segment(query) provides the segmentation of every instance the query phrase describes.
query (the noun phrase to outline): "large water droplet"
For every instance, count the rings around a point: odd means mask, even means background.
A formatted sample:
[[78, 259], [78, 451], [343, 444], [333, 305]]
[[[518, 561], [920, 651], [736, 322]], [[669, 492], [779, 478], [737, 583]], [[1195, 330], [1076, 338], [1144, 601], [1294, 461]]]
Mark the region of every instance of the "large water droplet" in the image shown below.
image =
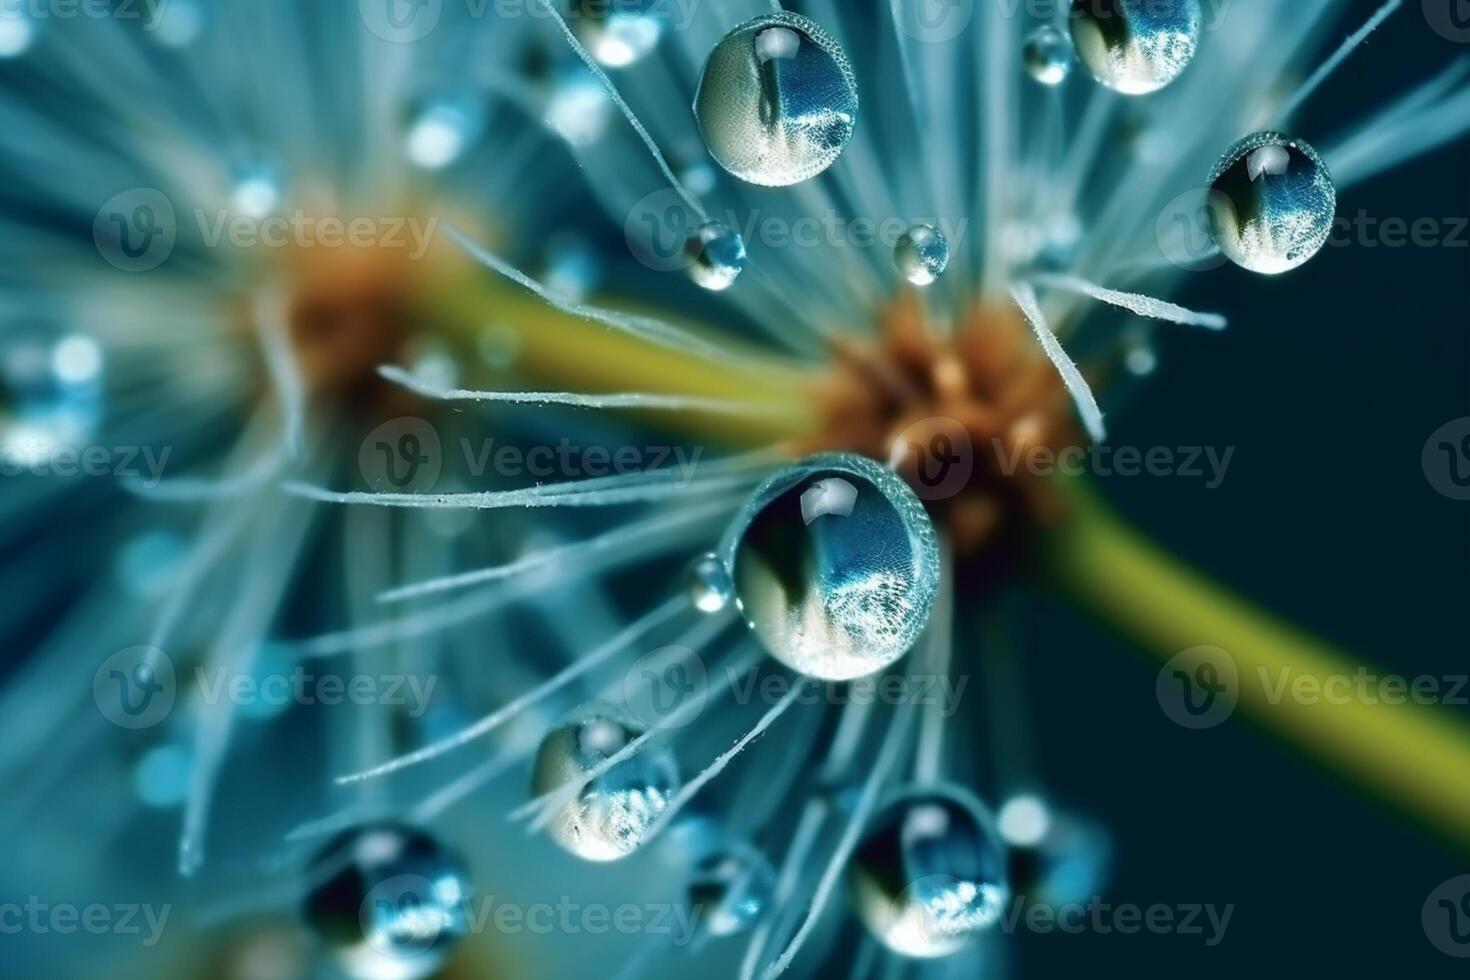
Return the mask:
[[756, 490], [728, 531], [723, 546], [741, 611], [769, 653], [800, 673], [825, 680], [844, 680], [871, 674], [892, 664], [910, 648], [928, 621], [939, 581], [938, 546], [933, 526], [919, 499], [897, 475], [866, 458], [850, 454], [815, 456], [779, 472]]
[[573, 0], [567, 14], [567, 19], [576, 35], [597, 61], [606, 66], [616, 68], [635, 64], [655, 48], [662, 34], [663, 23], [651, 2], [648, 10], [640, 9], [644, 4], [623, 2], [613, 5], [603, 0]]
[[703, 857], [694, 867], [689, 886], [689, 901], [701, 930], [708, 936], [723, 937], [738, 934], [753, 925], [769, 909], [775, 888], [775, 872], [766, 857], [748, 844], [736, 842]]
[[0, 451], [23, 465], [40, 464], [59, 448], [79, 448], [92, 437], [101, 419], [104, 356], [95, 341], [81, 334], [67, 334], [49, 325], [23, 323], [7, 325], [0, 339]]
[[1258, 132], [1242, 139], [1226, 151], [1210, 176], [1211, 192], [1209, 196], [1211, 234], [1225, 256], [1245, 269], [1264, 274], [1279, 274], [1298, 267], [1317, 253], [1330, 237], [1335, 218], [1336, 190], [1326, 165], [1310, 145], [1277, 132]]
[[1178, 77], [1193, 58], [1200, 39], [1202, 16], [1199, 0], [1071, 0], [1070, 31], [1079, 57], [1096, 79], [1109, 88], [1130, 95], [1148, 94], [1162, 88]]
[[463, 861], [426, 832], [401, 825], [386, 823], [351, 829], [335, 837], [315, 857], [308, 870], [309, 891], [302, 906], [306, 923], [331, 953], [344, 973], [355, 980], [417, 980], [437, 972], [450, 950], [467, 932], [466, 908], [473, 889]]
[[[612, 861], [630, 854], [643, 843], [680, 784], [676, 763], [667, 749], [651, 745], [581, 787], [576, 798], [567, 803], [549, 825], [549, 833], [563, 848], [588, 861]], [[611, 705], [594, 704], [581, 708], [545, 736], [535, 759], [532, 790], [537, 795], [548, 794], [591, 771], [645, 731], [624, 713]]]
[[930, 225], [918, 224], [909, 228], [896, 242], [894, 254], [896, 268], [903, 277], [912, 284], [923, 287], [932, 283], [946, 270], [950, 257], [949, 243], [942, 233]]
[[879, 814], [854, 857], [851, 891], [858, 913], [873, 935], [894, 951], [912, 957], [940, 957], [956, 952], [973, 936], [996, 924], [1009, 897], [1005, 854], [989, 818], [977, 801], [958, 790], [934, 788], [910, 791]]
[[1050, 86], [1058, 85], [1067, 78], [1071, 71], [1073, 56], [1073, 47], [1060, 31], [1050, 26], [1042, 26], [1028, 36], [1023, 47], [1023, 61], [1028, 74], [1039, 83]]
[[744, 269], [747, 257], [745, 244], [740, 235], [718, 221], [701, 226], [686, 242], [687, 253], [692, 261], [689, 267], [691, 277], [699, 286], [712, 291], [721, 291], [732, 285]]
[[821, 174], [837, 160], [852, 137], [859, 108], [854, 72], [837, 42], [809, 18], [780, 11], [758, 17], [733, 29], [715, 46], [706, 63], [695, 99], [695, 114], [711, 154], [727, 171], [747, 182], [769, 186], [788, 186]]
[[697, 558], [688, 571], [689, 595], [694, 605], [700, 612], [715, 613], [725, 609], [734, 596], [734, 589], [725, 565], [715, 553], [709, 553]]

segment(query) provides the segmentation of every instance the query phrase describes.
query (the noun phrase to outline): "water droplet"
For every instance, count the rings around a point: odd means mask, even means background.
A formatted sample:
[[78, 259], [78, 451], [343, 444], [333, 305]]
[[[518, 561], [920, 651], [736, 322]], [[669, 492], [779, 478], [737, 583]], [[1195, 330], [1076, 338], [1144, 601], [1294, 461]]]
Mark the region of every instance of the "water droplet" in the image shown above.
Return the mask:
[[1013, 846], [1032, 846], [1040, 842], [1048, 833], [1051, 818], [1049, 809], [1041, 799], [1032, 795], [1020, 795], [1010, 799], [1000, 809], [997, 816], [998, 831], [1007, 844]]
[[172, 48], [184, 48], [193, 43], [201, 35], [205, 21], [205, 14], [198, 0], [168, 0], [154, 10], [147, 29], [151, 36], [160, 43]]
[[1023, 47], [1023, 59], [1026, 70], [1035, 81], [1048, 86], [1058, 85], [1068, 77], [1072, 68], [1073, 48], [1060, 31], [1050, 26], [1042, 26], [1028, 36]]
[[713, 291], [721, 291], [732, 285], [744, 269], [746, 261], [746, 247], [740, 235], [719, 222], [711, 222], [700, 227], [686, 242], [687, 253], [692, 260], [689, 270], [692, 279], [703, 288]]
[[580, 41], [602, 65], [615, 68], [625, 67], [639, 61], [656, 47], [663, 30], [663, 23], [653, 10], [637, 9], [643, 5], [624, 1], [612, 6], [604, 0], [574, 0], [568, 11], [567, 20]]
[[721, 547], [735, 584], [737, 603], [750, 626], [770, 654], [800, 673], [825, 680], [845, 680], [874, 673], [896, 662], [913, 644], [929, 619], [938, 585], [939, 563], [936, 534], [922, 503], [897, 475], [868, 459], [847, 453], [815, 456], [777, 473], [758, 488], [732, 524]]
[[798, 15], [780, 12], [760, 16], [733, 29], [715, 46], [706, 63], [695, 99], [695, 114], [712, 156], [729, 172], [747, 182], [768, 186], [788, 186], [821, 174], [837, 160], [852, 137], [858, 110], [856, 83], [850, 64], [837, 42], [814, 22]]
[[307, 873], [310, 889], [302, 905], [305, 921], [315, 935], [327, 947], [343, 972], [355, 980], [419, 980], [439, 970], [450, 948], [467, 933], [466, 908], [473, 888], [462, 860], [426, 832], [397, 824], [386, 823], [351, 829], [333, 838], [313, 859]]
[[231, 193], [231, 202], [233, 209], [242, 215], [254, 219], [261, 219], [274, 213], [280, 205], [283, 193], [281, 178], [274, 167], [265, 163], [254, 163], [241, 169]]
[[187, 798], [193, 764], [192, 754], [186, 749], [175, 745], [164, 745], [152, 749], [140, 758], [134, 770], [134, 790], [140, 801], [148, 806], [162, 809], [178, 806]]
[[441, 169], [458, 160], [480, 133], [484, 124], [484, 110], [475, 100], [464, 98], [447, 98], [432, 101], [425, 105], [411, 123], [405, 137], [405, 152], [414, 164], [427, 170]]
[[1070, 904], [1084, 904], [1099, 895], [1105, 884], [1111, 859], [1111, 843], [1107, 833], [1095, 824], [1070, 815], [1048, 811], [1044, 827], [1039, 837], [1033, 832], [1008, 840], [1007, 855], [1011, 886], [1016, 894], [1025, 896], [1029, 902], [1054, 907]]
[[1224, 255], [1239, 266], [1258, 273], [1276, 275], [1301, 266], [1321, 249], [1331, 234], [1336, 212], [1336, 190], [1326, 165], [1310, 145], [1277, 132], [1258, 132], [1242, 139], [1226, 151], [1210, 176], [1210, 232]]
[[[575, 799], [567, 803], [549, 825], [549, 832], [556, 842], [575, 855], [591, 861], [612, 861], [626, 856], [642, 845], [680, 783], [676, 763], [668, 750], [651, 744], [582, 787]], [[590, 705], [578, 710], [543, 739], [535, 761], [532, 790], [535, 795], [547, 794], [591, 771], [645, 731], [618, 708], [607, 705]]]
[[603, 272], [602, 265], [596, 250], [587, 240], [578, 235], [568, 233], [556, 236], [548, 245], [545, 272], [543, 280], [549, 289], [569, 299], [581, 301], [601, 283]]
[[734, 594], [734, 588], [725, 565], [715, 553], [709, 553], [700, 557], [691, 565], [688, 575], [690, 596], [695, 607], [703, 613], [716, 613], [727, 607]]
[[33, 323], [9, 324], [0, 340], [0, 449], [23, 466], [44, 461], [55, 450], [62, 447], [78, 448], [92, 437], [101, 419], [104, 355], [94, 340], [81, 334], [67, 334], [53, 327]]
[[959, 790], [932, 788], [910, 791], [879, 814], [854, 857], [851, 891], [855, 906], [868, 929], [889, 948], [903, 955], [925, 958], [945, 956], [956, 952], [972, 937], [997, 923], [1009, 898], [1005, 853], [989, 818], [979, 803]]
[[585, 71], [575, 71], [555, 83], [548, 101], [545, 116], [546, 122], [570, 144], [576, 147], [587, 147], [601, 139], [607, 130], [612, 110], [612, 103], [598, 81]]
[[931, 225], [918, 224], [909, 228], [896, 242], [894, 253], [895, 264], [900, 274], [913, 285], [924, 286], [933, 283], [946, 270], [950, 256], [949, 244], [945, 236]]
[[775, 888], [775, 871], [765, 856], [748, 844], [735, 842], [700, 859], [693, 868], [689, 885], [689, 903], [704, 934], [715, 938], [736, 935], [752, 926], [771, 905]]
[[0, 12], [0, 58], [12, 58], [23, 54], [34, 42], [38, 28], [37, 21], [27, 13], [22, 5], [13, 5]]
[[1202, 15], [1199, 0], [1072, 0], [1069, 29], [1079, 58], [1100, 83], [1124, 94], [1139, 95], [1157, 91], [1175, 80], [1194, 57], [1201, 34]]

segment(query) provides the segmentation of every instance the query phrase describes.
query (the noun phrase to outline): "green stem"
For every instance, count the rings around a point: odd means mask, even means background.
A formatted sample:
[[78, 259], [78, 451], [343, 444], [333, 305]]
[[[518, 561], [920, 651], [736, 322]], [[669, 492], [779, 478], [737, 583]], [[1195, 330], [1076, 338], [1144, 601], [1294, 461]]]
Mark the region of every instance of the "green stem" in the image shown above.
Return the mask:
[[[1360, 666], [1349, 657], [1232, 594], [1175, 559], [1125, 525], [1085, 488], [1068, 490], [1073, 507], [1069, 521], [1050, 539], [1045, 567], [1053, 584], [1103, 622], [1163, 658], [1203, 644], [1225, 649], [1238, 668], [1239, 706], [1256, 722], [1341, 775], [1404, 809], [1459, 846], [1470, 849], [1470, 729], [1447, 711], [1413, 702], [1387, 703], [1382, 698], [1342, 697], [1344, 678], [1355, 678]], [[1326, 692], [1294, 698], [1293, 690]], [[1291, 679], [1283, 694], [1281, 678]]]

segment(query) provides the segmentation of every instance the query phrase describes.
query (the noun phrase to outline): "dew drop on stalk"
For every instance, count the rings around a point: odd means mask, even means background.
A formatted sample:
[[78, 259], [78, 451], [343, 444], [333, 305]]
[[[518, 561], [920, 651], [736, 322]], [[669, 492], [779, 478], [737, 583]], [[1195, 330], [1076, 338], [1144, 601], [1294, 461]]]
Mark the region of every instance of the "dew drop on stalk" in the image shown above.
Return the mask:
[[483, 109], [473, 100], [465, 98], [444, 98], [431, 101], [423, 107], [409, 125], [405, 139], [405, 150], [411, 162], [426, 170], [442, 169], [459, 159], [480, 133], [484, 123]]
[[941, 232], [928, 224], [915, 224], [900, 236], [895, 245], [894, 254], [895, 265], [900, 274], [913, 285], [922, 286], [933, 284], [946, 269], [950, 258], [949, 242]]
[[1140, 95], [1155, 92], [1174, 81], [1193, 59], [1200, 39], [1202, 16], [1199, 0], [1071, 0], [1070, 31], [1079, 58], [1100, 83], [1123, 94]]
[[710, 222], [697, 229], [686, 242], [686, 251], [691, 261], [689, 268], [690, 275], [696, 284], [711, 291], [721, 291], [732, 285], [744, 269], [746, 262], [746, 247], [740, 235], [719, 222]]
[[912, 957], [925, 958], [947, 956], [959, 950], [971, 937], [995, 926], [1010, 895], [1005, 852], [988, 816], [978, 802], [957, 789], [928, 788], [910, 790], [877, 815], [855, 855], [850, 880], [851, 896], [859, 915], [871, 933], [893, 951]]
[[845, 680], [874, 673], [896, 662], [914, 643], [930, 617], [939, 579], [938, 547], [933, 525], [921, 502], [898, 476], [867, 458], [851, 454], [829, 454], [809, 458], [772, 476], [755, 491], [727, 532], [722, 549], [734, 583], [738, 607], [769, 654], [801, 674], [825, 680]]
[[718, 938], [737, 934], [751, 927], [767, 910], [773, 901], [776, 879], [773, 867], [764, 855], [748, 844], [736, 841], [702, 857], [693, 868], [688, 889], [689, 903], [699, 927], [705, 935]]
[[[593, 861], [613, 861], [628, 855], [644, 843], [680, 783], [676, 762], [668, 750], [651, 744], [583, 786], [547, 826], [551, 837], [561, 846], [578, 857]], [[582, 777], [642, 734], [644, 730], [622, 711], [610, 705], [599, 704], [582, 707], [546, 735], [539, 748], [534, 765], [532, 792], [542, 796]]]
[[331, 839], [318, 853], [307, 869], [308, 892], [303, 902], [303, 914], [308, 927], [329, 952], [343, 973], [354, 980], [419, 980], [438, 971], [452, 948], [467, 932], [466, 908], [473, 890], [464, 862], [428, 832], [390, 822], [352, 828]]
[[1048, 86], [1057, 86], [1069, 76], [1072, 66], [1073, 48], [1061, 32], [1050, 26], [1042, 26], [1028, 36], [1023, 47], [1023, 62], [1028, 73], [1035, 81]]
[[704, 613], [716, 613], [726, 608], [733, 597], [733, 585], [725, 565], [715, 553], [708, 553], [695, 560], [688, 572], [688, 586], [689, 594], [695, 608]]
[[837, 160], [852, 138], [858, 110], [857, 84], [851, 66], [837, 42], [814, 22], [798, 15], [778, 11], [758, 17], [732, 29], [713, 49], [704, 67], [693, 109], [710, 153], [727, 171], [747, 182], [769, 186], [788, 186], [821, 174]]
[[1271, 275], [1289, 272], [1314, 256], [1330, 237], [1336, 213], [1336, 190], [1326, 165], [1309, 144], [1269, 130], [1245, 137], [1226, 151], [1210, 176], [1211, 193], [1209, 199], [1211, 234], [1225, 256], [1246, 270]]
[[601, 0], [573, 0], [567, 18], [575, 34], [598, 62], [607, 67], [618, 68], [635, 64], [655, 48], [662, 34], [663, 23], [653, 11], [653, 5], [640, 3], [611, 5]]

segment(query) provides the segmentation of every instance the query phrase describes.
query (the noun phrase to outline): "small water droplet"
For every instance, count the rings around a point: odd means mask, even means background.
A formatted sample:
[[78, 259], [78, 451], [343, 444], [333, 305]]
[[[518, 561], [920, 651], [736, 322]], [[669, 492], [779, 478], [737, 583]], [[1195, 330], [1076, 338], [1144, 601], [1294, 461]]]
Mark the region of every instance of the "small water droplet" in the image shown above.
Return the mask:
[[585, 71], [575, 71], [555, 83], [548, 100], [545, 116], [546, 122], [570, 144], [577, 147], [586, 147], [600, 140], [607, 130], [612, 110], [612, 103], [598, 81]]
[[1199, 0], [1072, 0], [1069, 29], [1080, 60], [1100, 83], [1124, 94], [1137, 95], [1155, 92], [1176, 80], [1194, 57], [1201, 35], [1202, 15]]
[[815, 456], [777, 473], [756, 490], [732, 525], [722, 547], [743, 616], [770, 654], [800, 673], [825, 680], [844, 680], [875, 673], [899, 659], [913, 644], [929, 619], [939, 580], [938, 547], [933, 525], [921, 502], [899, 476], [868, 459], [850, 453]]
[[354, 980], [421, 980], [441, 968], [450, 949], [468, 932], [467, 910], [473, 887], [463, 861], [426, 832], [399, 824], [383, 823], [350, 829], [336, 836], [317, 853], [307, 872], [310, 889], [303, 902], [303, 916], [310, 929], [331, 954], [342, 971]]
[[715, 553], [708, 553], [695, 560], [688, 571], [689, 593], [694, 605], [701, 613], [716, 613], [726, 608], [734, 596], [734, 588], [725, 565]]
[[773, 899], [776, 881], [774, 869], [765, 856], [753, 847], [742, 842], [733, 842], [700, 859], [692, 870], [688, 889], [690, 906], [703, 933], [712, 937], [724, 937], [738, 934], [750, 928], [768, 909]]
[[568, 11], [567, 20], [580, 41], [602, 65], [614, 68], [626, 67], [639, 61], [655, 48], [662, 34], [663, 22], [656, 13], [655, 4], [646, 4], [650, 9], [639, 9], [645, 5], [624, 1], [612, 6], [604, 0], [574, 0]]
[[689, 268], [690, 275], [696, 284], [711, 291], [721, 291], [731, 286], [743, 271], [747, 259], [745, 244], [740, 235], [719, 222], [711, 222], [700, 227], [686, 242], [686, 251], [692, 261]]
[[872, 934], [896, 953], [919, 958], [943, 957], [958, 951], [971, 937], [993, 926], [1000, 918], [1010, 894], [1005, 853], [989, 817], [977, 801], [957, 789], [929, 788], [908, 791], [874, 818], [863, 844], [854, 855], [850, 891], [859, 915]]
[[932, 284], [946, 270], [950, 257], [949, 244], [945, 236], [931, 225], [918, 224], [909, 228], [896, 242], [894, 253], [895, 265], [900, 274], [913, 285], [922, 286]]
[[[666, 747], [650, 745], [583, 786], [576, 797], [567, 803], [547, 827], [552, 838], [569, 852], [589, 861], [613, 861], [628, 855], [642, 845], [680, 783], [675, 760]], [[622, 711], [610, 705], [585, 705], [544, 737], [535, 760], [532, 792], [537, 795], [549, 793], [589, 772], [642, 734], [644, 730]]]
[[280, 205], [283, 194], [282, 181], [277, 170], [268, 163], [256, 162], [241, 168], [231, 193], [231, 204], [234, 210], [246, 217], [254, 219], [264, 218], [274, 213]]
[[1225, 256], [1242, 267], [1261, 274], [1280, 274], [1300, 266], [1318, 252], [1330, 237], [1336, 212], [1336, 190], [1327, 168], [1312, 146], [1277, 132], [1257, 132], [1237, 142], [1223, 155], [1210, 177], [1210, 233]]
[[1073, 48], [1064, 35], [1053, 27], [1044, 25], [1028, 36], [1023, 47], [1023, 59], [1026, 70], [1035, 81], [1048, 86], [1056, 86], [1065, 80], [1070, 73], [1073, 61]]
[[484, 124], [484, 111], [478, 102], [467, 98], [443, 98], [428, 102], [413, 119], [405, 137], [405, 151], [412, 163], [427, 170], [441, 169], [458, 160], [480, 134]]
[[16, 5], [0, 13], [0, 58], [11, 58], [21, 56], [34, 43], [38, 29], [37, 20], [26, 12], [23, 5]]
[[768, 186], [788, 186], [821, 174], [837, 160], [852, 138], [858, 110], [858, 96], [853, 71], [838, 43], [813, 21], [795, 14], [782, 12], [763, 15], [734, 28], [715, 46], [706, 63], [695, 99], [695, 114], [711, 154], [727, 171], [747, 182]]
[[959, 950], [972, 936], [996, 924], [1010, 895], [1003, 849], [987, 813], [967, 794], [951, 788], [911, 789], [879, 814], [853, 859], [852, 896], [866, 927], [889, 948], [904, 955], [923, 958], [945, 956]]

